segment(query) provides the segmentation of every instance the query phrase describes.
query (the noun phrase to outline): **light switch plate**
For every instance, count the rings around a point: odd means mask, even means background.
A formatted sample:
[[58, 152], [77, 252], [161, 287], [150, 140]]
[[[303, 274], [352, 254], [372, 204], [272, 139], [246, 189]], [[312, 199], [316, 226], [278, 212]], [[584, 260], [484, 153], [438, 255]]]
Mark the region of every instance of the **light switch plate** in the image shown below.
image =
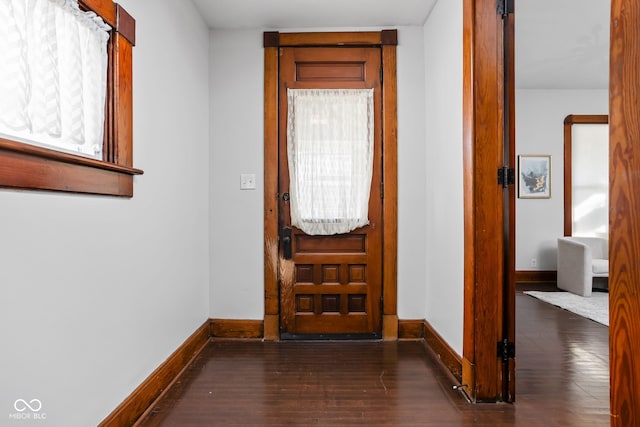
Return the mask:
[[256, 189], [256, 175], [254, 174], [241, 174], [240, 177], [240, 189], [245, 190], [251, 190]]

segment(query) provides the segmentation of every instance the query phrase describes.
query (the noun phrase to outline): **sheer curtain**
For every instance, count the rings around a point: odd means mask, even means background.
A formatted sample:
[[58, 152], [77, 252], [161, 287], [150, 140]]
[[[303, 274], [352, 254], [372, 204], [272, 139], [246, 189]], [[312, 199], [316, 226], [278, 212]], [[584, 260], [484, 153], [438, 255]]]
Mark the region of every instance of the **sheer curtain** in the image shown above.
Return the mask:
[[106, 89], [106, 77], [108, 61], [106, 50], [110, 27], [93, 13], [80, 11], [77, 0], [0, 0], [0, 128], [0, 136], [25, 142], [73, 152], [96, 158], [102, 158], [102, 151]]
[[290, 208], [292, 225], [311, 235], [326, 235], [346, 233], [368, 224], [368, 207], [372, 175], [374, 138], [373, 107], [373, 89], [288, 89], [287, 147], [290, 182]]

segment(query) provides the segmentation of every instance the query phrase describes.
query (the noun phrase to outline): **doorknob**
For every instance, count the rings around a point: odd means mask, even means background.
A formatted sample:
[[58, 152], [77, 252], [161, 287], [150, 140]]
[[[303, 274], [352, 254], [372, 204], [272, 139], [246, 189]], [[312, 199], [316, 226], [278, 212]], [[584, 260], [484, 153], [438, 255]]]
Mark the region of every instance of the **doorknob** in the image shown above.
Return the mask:
[[283, 253], [283, 259], [292, 259], [292, 231], [290, 227], [283, 227], [281, 230], [281, 238]]

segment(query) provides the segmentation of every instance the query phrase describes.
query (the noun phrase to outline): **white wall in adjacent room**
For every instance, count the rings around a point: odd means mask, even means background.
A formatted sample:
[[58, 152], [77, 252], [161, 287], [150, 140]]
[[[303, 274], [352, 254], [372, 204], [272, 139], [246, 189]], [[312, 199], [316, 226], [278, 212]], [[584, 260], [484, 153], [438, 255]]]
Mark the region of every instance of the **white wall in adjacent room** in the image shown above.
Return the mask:
[[[564, 234], [564, 120], [569, 114], [602, 115], [608, 114], [608, 90], [543, 90], [521, 89], [516, 91], [516, 154], [540, 154], [551, 155], [551, 199], [516, 199], [516, 270], [557, 270], [557, 238]], [[532, 266], [531, 259], [536, 259], [536, 267]]]

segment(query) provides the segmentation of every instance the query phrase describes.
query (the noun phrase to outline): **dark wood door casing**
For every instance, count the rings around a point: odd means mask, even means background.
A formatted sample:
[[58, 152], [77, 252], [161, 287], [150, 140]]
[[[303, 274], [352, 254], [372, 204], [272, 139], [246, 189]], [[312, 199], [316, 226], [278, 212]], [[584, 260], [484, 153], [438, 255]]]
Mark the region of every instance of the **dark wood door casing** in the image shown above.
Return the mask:
[[611, 427], [640, 426], [640, 314], [640, 214], [640, 129], [639, 113], [640, 99], [640, 14], [640, 4], [634, 0], [612, 0], [610, 60], [609, 127], [609, 170], [610, 178], [609, 239], [610, 357], [610, 401]]
[[509, 278], [504, 276], [510, 267], [506, 266], [504, 233], [505, 219], [503, 211], [504, 191], [497, 181], [497, 171], [504, 163], [504, 111], [505, 107], [504, 84], [504, 61], [503, 17], [497, 13], [495, 0], [463, 0], [463, 145], [464, 209], [464, 318], [462, 373], [465, 390], [473, 402], [493, 402], [507, 400], [504, 391], [502, 362], [497, 353], [497, 343], [503, 340], [505, 330], [509, 331], [512, 325], [504, 325], [508, 294], [503, 285]]
[[[515, 277], [516, 273], [516, 187], [515, 182], [503, 190], [504, 218], [504, 249], [503, 304], [503, 330], [502, 337], [515, 346], [516, 338], [516, 281]], [[503, 165], [515, 172], [516, 156], [515, 109], [515, 10], [503, 18], [504, 72], [504, 83], [505, 87], [504, 100], [505, 109], [504, 122], [503, 160]], [[503, 361], [501, 377], [498, 381], [502, 384], [501, 401], [515, 402], [516, 390], [516, 359], [515, 355]]]

